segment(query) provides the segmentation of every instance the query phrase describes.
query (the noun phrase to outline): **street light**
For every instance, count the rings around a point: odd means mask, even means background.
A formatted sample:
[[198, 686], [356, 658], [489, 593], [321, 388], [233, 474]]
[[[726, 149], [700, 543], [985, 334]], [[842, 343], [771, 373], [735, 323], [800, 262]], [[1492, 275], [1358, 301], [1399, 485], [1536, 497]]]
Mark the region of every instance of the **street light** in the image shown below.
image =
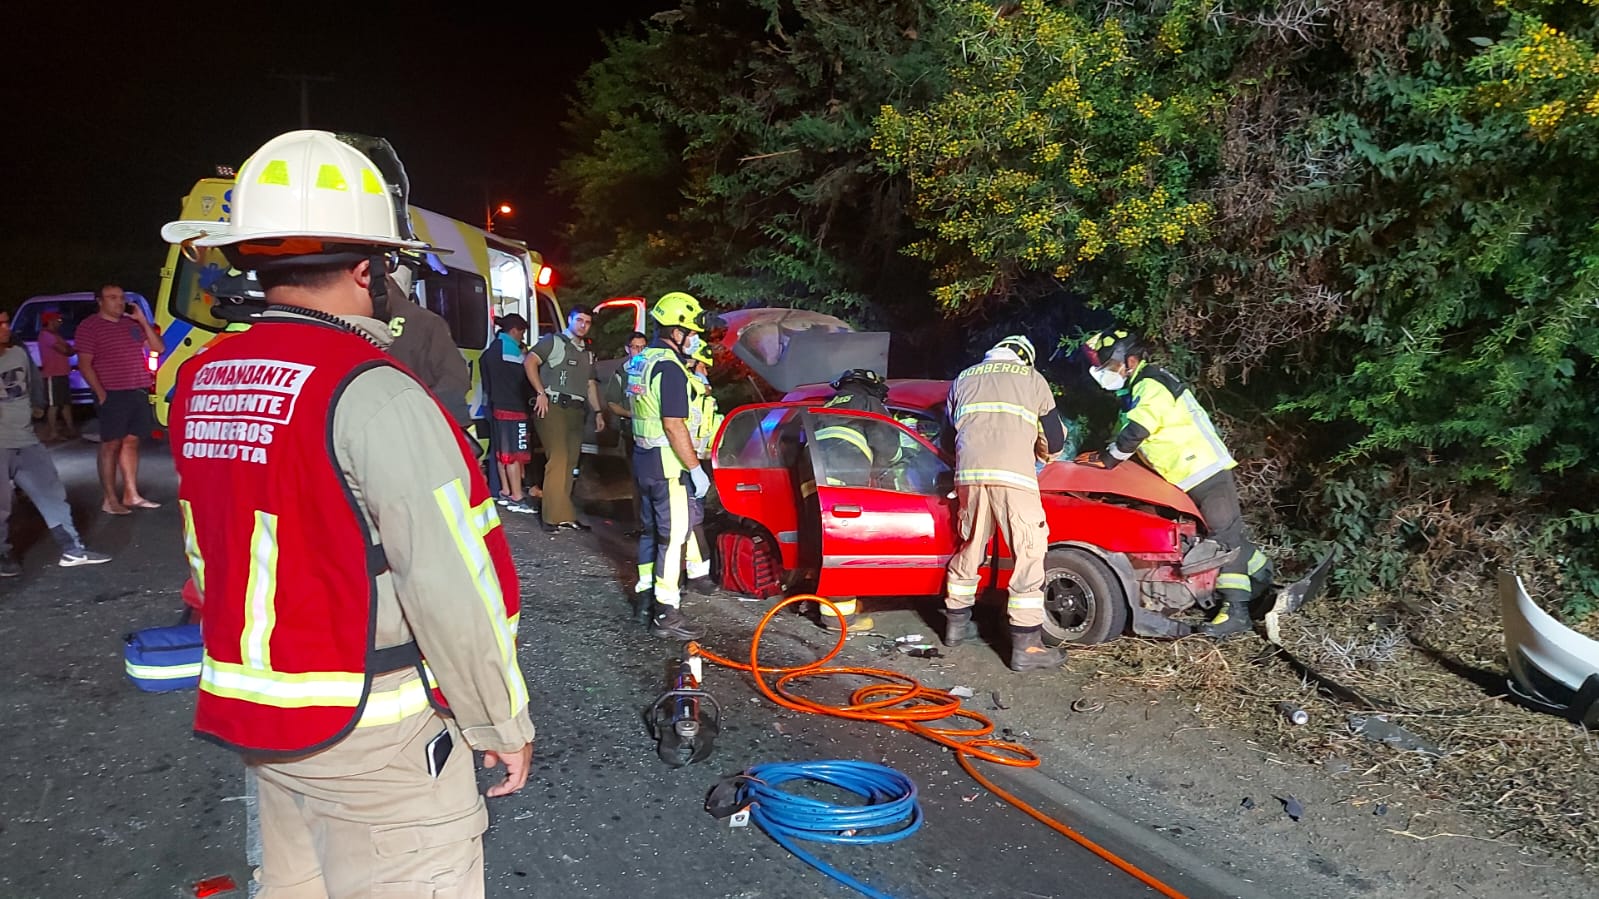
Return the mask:
[[492, 231], [495, 218], [500, 215], [511, 215], [513, 211], [512, 207], [508, 204], [502, 203], [496, 208], [491, 208], [486, 212], [485, 230]]

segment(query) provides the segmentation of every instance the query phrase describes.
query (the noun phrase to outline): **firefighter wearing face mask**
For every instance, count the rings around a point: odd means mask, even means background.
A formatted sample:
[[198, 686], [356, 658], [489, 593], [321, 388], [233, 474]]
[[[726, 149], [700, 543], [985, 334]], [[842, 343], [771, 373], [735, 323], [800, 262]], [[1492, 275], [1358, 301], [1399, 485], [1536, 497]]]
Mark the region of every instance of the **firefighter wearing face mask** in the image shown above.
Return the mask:
[[[689, 386], [691, 394], [689, 428], [694, 448], [703, 468], [709, 465], [710, 445], [723, 420], [709, 382], [709, 369], [713, 363], [710, 345], [702, 343], [692, 355]], [[702, 595], [712, 595], [718, 591], [710, 575], [710, 548], [704, 530], [704, 498], [690, 497], [692, 528], [685, 549], [686, 587]]]
[[1223, 443], [1209, 417], [1187, 385], [1171, 373], [1147, 361], [1142, 342], [1125, 330], [1113, 330], [1090, 335], [1083, 346], [1091, 375], [1101, 387], [1116, 394], [1122, 401], [1116, 436], [1105, 450], [1083, 454], [1077, 461], [1111, 468], [1137, 455], [1158, 474], [1191, 496], [1210, 529], [1206, 539], [1187, 550], [1182, 564], [1185, 575], [1220, 567], [1215, 589], [1222, 604], [1213, 619], [1199, 632], [1220, 639], [1250, 629], [1249, 602], [1254, 593], [1270, 584], [1271, 570], [1267, 557], [1248, 541], [1233, 469], [1237, 464]]
[[684, 292], [671, 292], [661, 297], [650, 311], [655, 331], [655, 341], [626, 363], [633, 416], [635, 482], [641, 499], [642, 517], [638, 551], [638, 580], [635, 586], [635, 608], [648, 610], [651, 634], [663, 639], [692, 640], [701, 638], [703, 630], [681, 611], [681, 580], [685, 546], [693, 524], [690, 498], [704, 499], [710, 484], [707, 468], [700, 462], [688, 424], [691, 406], [689, 360], [702, 345], [708, 317], [697, 299]]

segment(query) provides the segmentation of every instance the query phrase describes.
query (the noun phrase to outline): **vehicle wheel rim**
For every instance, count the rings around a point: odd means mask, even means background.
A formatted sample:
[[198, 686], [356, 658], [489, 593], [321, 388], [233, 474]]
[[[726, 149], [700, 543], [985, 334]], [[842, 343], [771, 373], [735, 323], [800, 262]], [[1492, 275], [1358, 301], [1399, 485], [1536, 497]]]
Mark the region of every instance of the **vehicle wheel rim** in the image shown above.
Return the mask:
[[1051, 571], [1046, 583], [1045, 600], [1045, 612], [1059, 629], [1069, 634], [1085, 633], [1094, 621], [1095, 598], [1093, 591], [1084, 580], [1072, 572], [1063, 570]]

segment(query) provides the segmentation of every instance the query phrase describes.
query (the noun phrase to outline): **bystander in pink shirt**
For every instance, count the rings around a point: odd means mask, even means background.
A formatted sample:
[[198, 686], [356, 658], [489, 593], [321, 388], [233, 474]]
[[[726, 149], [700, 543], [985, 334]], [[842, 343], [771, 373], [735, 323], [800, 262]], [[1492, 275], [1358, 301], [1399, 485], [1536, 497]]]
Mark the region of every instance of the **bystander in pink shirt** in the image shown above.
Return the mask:
[[[70, 342], [46, 328], [39, 333], [38, 343], [40, 362], [40, 372], [43, 377], [67, 377], [71, 370], [70, 354], [72, 349]], [[60, 352], [58, 347], [66, 348], [67, 353]]]

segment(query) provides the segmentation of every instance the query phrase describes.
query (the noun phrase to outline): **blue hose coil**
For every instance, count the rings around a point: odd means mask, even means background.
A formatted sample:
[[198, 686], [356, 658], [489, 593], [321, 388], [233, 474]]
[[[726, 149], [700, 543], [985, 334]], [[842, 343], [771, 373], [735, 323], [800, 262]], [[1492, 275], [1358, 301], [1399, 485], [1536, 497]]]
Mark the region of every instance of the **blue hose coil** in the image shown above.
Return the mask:
[[[878, 891], [813, 856], [798, 845], [798, 841], [833, 844], [875, 845], [903, 840], [921, 828], [924, 817], [917, 801], [918, 789], [908, 777], [890, 768], [865, 761], [825, 760], [800, 763], [771, 763], [750, 767], [739, 789], [740, 804], [749, 804], [752, 820], [783, 848], [824, 874], [874, 899], [893, 899], [889, 894]], [[839, 805], [792, 794], [780, 789], [783, 784], [802, 780], [825, 783], [865, 798], [865, 805]], [[871, 834], [861, 831], [881, 828], [896, 828]]]

